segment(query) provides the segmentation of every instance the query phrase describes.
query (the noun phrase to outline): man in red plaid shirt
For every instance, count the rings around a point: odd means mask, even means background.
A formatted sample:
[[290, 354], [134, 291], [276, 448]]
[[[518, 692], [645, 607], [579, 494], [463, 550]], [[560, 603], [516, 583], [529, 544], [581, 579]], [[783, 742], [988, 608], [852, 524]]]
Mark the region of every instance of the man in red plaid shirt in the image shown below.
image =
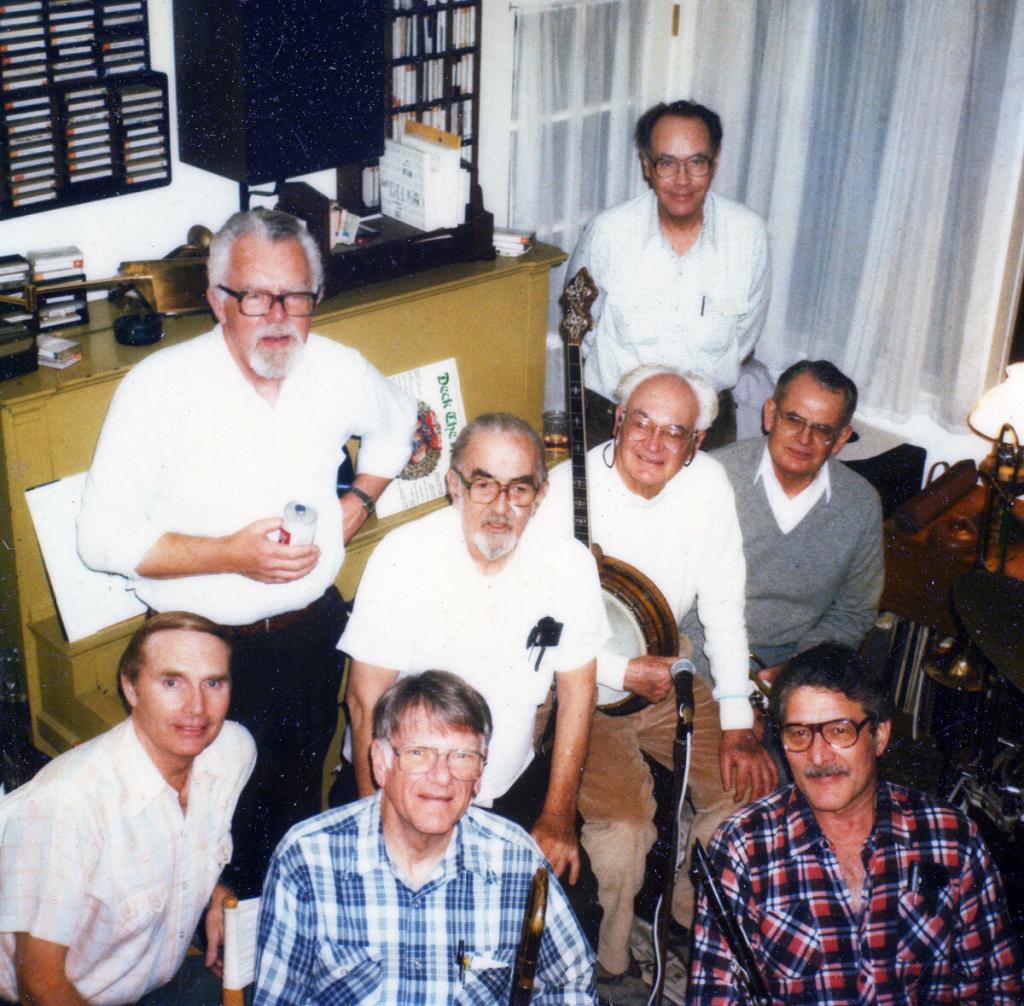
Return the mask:
[[[744, 808], [721, 826], [709, 853], [729, 910], [748, 937], [775, 1001], [787, 1004], [1020, 1004], [1022, 956], [1005, 903], [1001, 882], [975, 826], [964, 814], [920, 792], [877, 781], [877, 762], [890, 738], [891, 708], [887, 690], [852, 649], [824, 643], [790, 660], [776, 683], [772, 699], [794, 783]], [[741, 1003], [744, 997], [732, 957], [703, 891], [699, 899], [688, 1001], [692, 1004]]]

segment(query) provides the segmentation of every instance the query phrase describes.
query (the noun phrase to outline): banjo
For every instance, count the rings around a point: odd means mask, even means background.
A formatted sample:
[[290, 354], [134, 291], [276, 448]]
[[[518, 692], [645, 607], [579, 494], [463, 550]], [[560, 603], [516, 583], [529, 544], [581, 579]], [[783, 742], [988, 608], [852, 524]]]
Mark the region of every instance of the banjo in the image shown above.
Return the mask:
[[[632, 658], [646, 654], [667, 657], [678, 657], [679, 645], [678, 628], [670, 606], [655, 583], [635, 567], [605, 554], [590, 539], [590, 530], [586, 459], [587, 452], [583, 390], [582, 339], [593, 323], [590, 309], [599, 292], [588, 271], [583, 267], [566, 287], [562, 300], [566, 310], [561, 327], [566, 346], [566, 361], [574, 536], [592, 551], [597, 563], [606, 613], [614, 635], [605, 649], [620, 656]], [[598, 684], [597, 710], [609, 715], [628, 715], [645, 707], [649, 701], [633, 693], [614, 689]]]

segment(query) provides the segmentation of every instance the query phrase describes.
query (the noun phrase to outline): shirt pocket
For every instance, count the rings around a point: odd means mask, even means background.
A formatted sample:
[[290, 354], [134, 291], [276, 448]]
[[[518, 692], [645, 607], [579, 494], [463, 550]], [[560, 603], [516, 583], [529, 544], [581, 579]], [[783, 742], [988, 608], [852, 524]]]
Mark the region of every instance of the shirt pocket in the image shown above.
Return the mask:
[[815, 979], [824, 962], [817, 929], [811, 918], [809, 909], [803, 902], [793, 905], [767, 906], [760, 917], [760, 943], [767, 966], [769, 981], [775, 992], [775, 997], [788, 1001], [804, 996], [814, 988]]
[[[453, 982], [456, 992], [453, 1002], [456, 1006], [491, 1006], [495, 1003], [509, 1001], [512, 967], [509, 961], [500, 959], [505, 955], [478, 953], [467, 970], [463, 979]], [[482, 959], [487, 961], [486, 967], [475, 962]]]
[[935, 903], [928, 906], [927, 899], [913, 891], [902, 891], [897, 902], [898, 923], [896, 953], [896, 970], [900, 985], [913, 983], [936, 964], [950, 961], [953, 920], [953, 910], [951, 897], [948, 886], [937, 893]]
[[734, 334], [740, 318], [750, 310], [750, 301], [741, 301], [709, 295], [704, 297], [700, 314], [683, 333], [684, 342], [693, 339], [693, 344], [704, 352], [712, 354], [721, 354], [731, 347], [734, 341]]
[[320, 946], [319, 957], [313, 976], [311, 1002], [328, 1004], [341, 1003], [363, 1006], [374, 1006], [380, 1002], [382, 965], [379, 949], [369, 946], [332, 943], [325, 943]]
[[116, 910], [116, 928], [121, 940], [127, 940], [134, 936], [154, 928], [156, 919], [163, 913], [167, 903], [169, 892], [169, 883], [160, 883], [146, 888], [119, 899]]

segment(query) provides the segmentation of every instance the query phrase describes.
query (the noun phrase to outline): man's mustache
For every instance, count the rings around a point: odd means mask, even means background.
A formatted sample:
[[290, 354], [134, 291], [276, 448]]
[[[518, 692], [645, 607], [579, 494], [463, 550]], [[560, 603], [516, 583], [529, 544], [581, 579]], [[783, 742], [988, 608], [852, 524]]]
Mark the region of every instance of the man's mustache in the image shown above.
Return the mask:
[[824, 778], [836, 776], [849, 776], [851, 773], [848, 768], [838, 765], [825, 765], [821, 766], [809, 766], [804, 771], [805, 778]]

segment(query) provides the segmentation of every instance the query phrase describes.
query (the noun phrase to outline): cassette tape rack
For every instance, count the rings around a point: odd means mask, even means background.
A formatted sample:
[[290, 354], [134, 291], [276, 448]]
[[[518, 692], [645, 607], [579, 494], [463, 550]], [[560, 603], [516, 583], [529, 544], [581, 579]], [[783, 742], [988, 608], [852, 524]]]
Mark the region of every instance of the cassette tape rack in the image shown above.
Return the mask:
[[167, 75], [150, 70], [147, 0], [0, 0], [0, 219], [8, 218], [165, 185], [171, 182]]

